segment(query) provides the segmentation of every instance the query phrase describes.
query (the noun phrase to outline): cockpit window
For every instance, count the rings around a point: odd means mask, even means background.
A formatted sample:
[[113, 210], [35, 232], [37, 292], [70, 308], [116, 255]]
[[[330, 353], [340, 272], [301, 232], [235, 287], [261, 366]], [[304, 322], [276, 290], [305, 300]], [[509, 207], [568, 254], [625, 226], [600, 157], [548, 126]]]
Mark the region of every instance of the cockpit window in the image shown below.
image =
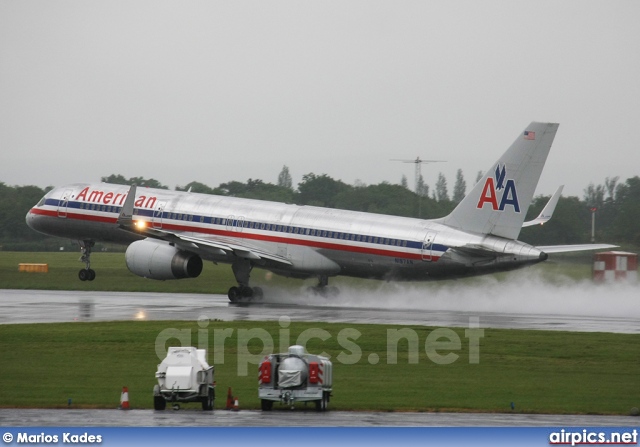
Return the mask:
[[42, 198], [36, 205], [36, 207], [39, 207], [44, 206], [47, 198], [52, 195], [52, 194], [54, 190], [53, 188], [47, 191], [45, 189], [46, 193]]

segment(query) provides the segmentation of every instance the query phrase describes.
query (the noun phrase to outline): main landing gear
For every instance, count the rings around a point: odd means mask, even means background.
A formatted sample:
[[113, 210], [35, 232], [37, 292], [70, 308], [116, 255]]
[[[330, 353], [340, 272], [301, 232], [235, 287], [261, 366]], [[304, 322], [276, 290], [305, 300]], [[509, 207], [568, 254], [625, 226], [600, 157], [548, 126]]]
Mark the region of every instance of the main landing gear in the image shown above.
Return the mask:
[[262, 288], [258, 287], [250, 287], [249, 284], [250, 275], [253, 265], [249, 260], [244, 259], [233, 262], [232, 266], [232, 270], [239, 285], [231, 287], [228, 292], [228, 297], [230, 301], [234, 303], [241, 302], [247, 302], [255, 299], [258, 300], [262, 299], [264, 295]]
[[338, 296], [340, 292], [338, 288], [334, 286], [328, 286], [328, 276], [322, 275], [319, 279], [318, 285], [313, 287], [309, 287], [308, 290], [311, 294], [321, 296], [326, 298]]
[[93, 281], [96, 276], [96, 272], [90, 268], [90, 259], [92, 248], [94, 245], [94, 241], [88, 240], [80, 240], [79, 243], [81, 250], [82, 255], [80, 261], [85, 263], [86, 268], [79, 270], [78, 276], [81, 281]]

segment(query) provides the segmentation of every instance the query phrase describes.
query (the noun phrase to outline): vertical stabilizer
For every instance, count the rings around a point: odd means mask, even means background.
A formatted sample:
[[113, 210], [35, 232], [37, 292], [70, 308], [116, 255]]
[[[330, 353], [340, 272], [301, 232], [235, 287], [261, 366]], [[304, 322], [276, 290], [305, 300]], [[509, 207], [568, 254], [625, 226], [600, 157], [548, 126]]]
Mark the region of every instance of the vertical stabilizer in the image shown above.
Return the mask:
[[523, 225], [524, 219], [558, 128], [559, 124], [532, 122], [520, 135], [498, 161], [491, 165], [483, 177], [464, 198], [451, 214], [442, 219], [442, 224], [464, 231], [482, 234], [488, 234], [516, 240]]

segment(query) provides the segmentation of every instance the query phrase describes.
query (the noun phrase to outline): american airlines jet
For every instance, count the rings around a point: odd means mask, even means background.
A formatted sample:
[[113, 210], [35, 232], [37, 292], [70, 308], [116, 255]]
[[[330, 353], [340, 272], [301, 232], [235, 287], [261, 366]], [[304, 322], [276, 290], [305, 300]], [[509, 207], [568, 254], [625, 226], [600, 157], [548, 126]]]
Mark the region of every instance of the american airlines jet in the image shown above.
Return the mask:
[[560, 194], [559, 190], [538, 218], [528, 223], [524, 220], [559, 124], [532, 122], [448, 216], [433, 220], [428, 220], [237, 198], [100, 183], [68, 185], [51, 190], [27, 213], [26, 220], [31, 229], [50, 235], [79, 240], [85, 266], [79, 273], [80, 280], [93, 280], [96, 275], [90, 264], [91, 251], [96, 241], [128, 244], [125, 256], [128, 269], [138, 276], [160, 280], [198, 277], [205, 261], [230, 263], [238, 285], [229, 288], [228, 297], [233, 302], [263, 297], [263, 290], [249, 285], [252, 268], [259, 267], [287, 277], [302, 278], [318, 277], [319, 282], [315, 290], [323, 295], [336, 293], [335, 288], [328, 287], [328, 278], [339, 275], [394, 280], [426, 280], [462, 277], [516, 269], [546, 260], [551, 253], [613, 247], [605, 244], [536, 247], [516, 240], [523, 225], [543, 223], [550, 217]]

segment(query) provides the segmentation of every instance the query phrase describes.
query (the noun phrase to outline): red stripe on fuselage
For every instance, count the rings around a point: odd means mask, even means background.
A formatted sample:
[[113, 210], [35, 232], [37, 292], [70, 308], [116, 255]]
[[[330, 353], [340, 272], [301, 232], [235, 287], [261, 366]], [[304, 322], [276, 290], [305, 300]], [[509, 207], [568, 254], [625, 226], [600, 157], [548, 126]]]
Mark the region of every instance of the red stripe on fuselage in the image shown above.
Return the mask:
[[[422, 254], [388, 250], [332, 243], [303, 239], [267, 235], [252, 233], [223, 230], [208, 228], [170, 224], [163, 222], [161, 230], [167, 230], [180, 231], [242, 239], [248, 239], [274, 243], [283, 243], [332, 250], [367, 254], [416, 260], [422, 260]], [[33, 214], [52, 217], [111, 224], [116, 224], [117, 218], [98, 216], [91, 214], [82, 214], [67, 212], [64, 218], [58, 216], [58, 212], [36, 208], [32, 208], [29, 213]], [[439, 260], [439, 256], [430, 256], [433, 261]]]

